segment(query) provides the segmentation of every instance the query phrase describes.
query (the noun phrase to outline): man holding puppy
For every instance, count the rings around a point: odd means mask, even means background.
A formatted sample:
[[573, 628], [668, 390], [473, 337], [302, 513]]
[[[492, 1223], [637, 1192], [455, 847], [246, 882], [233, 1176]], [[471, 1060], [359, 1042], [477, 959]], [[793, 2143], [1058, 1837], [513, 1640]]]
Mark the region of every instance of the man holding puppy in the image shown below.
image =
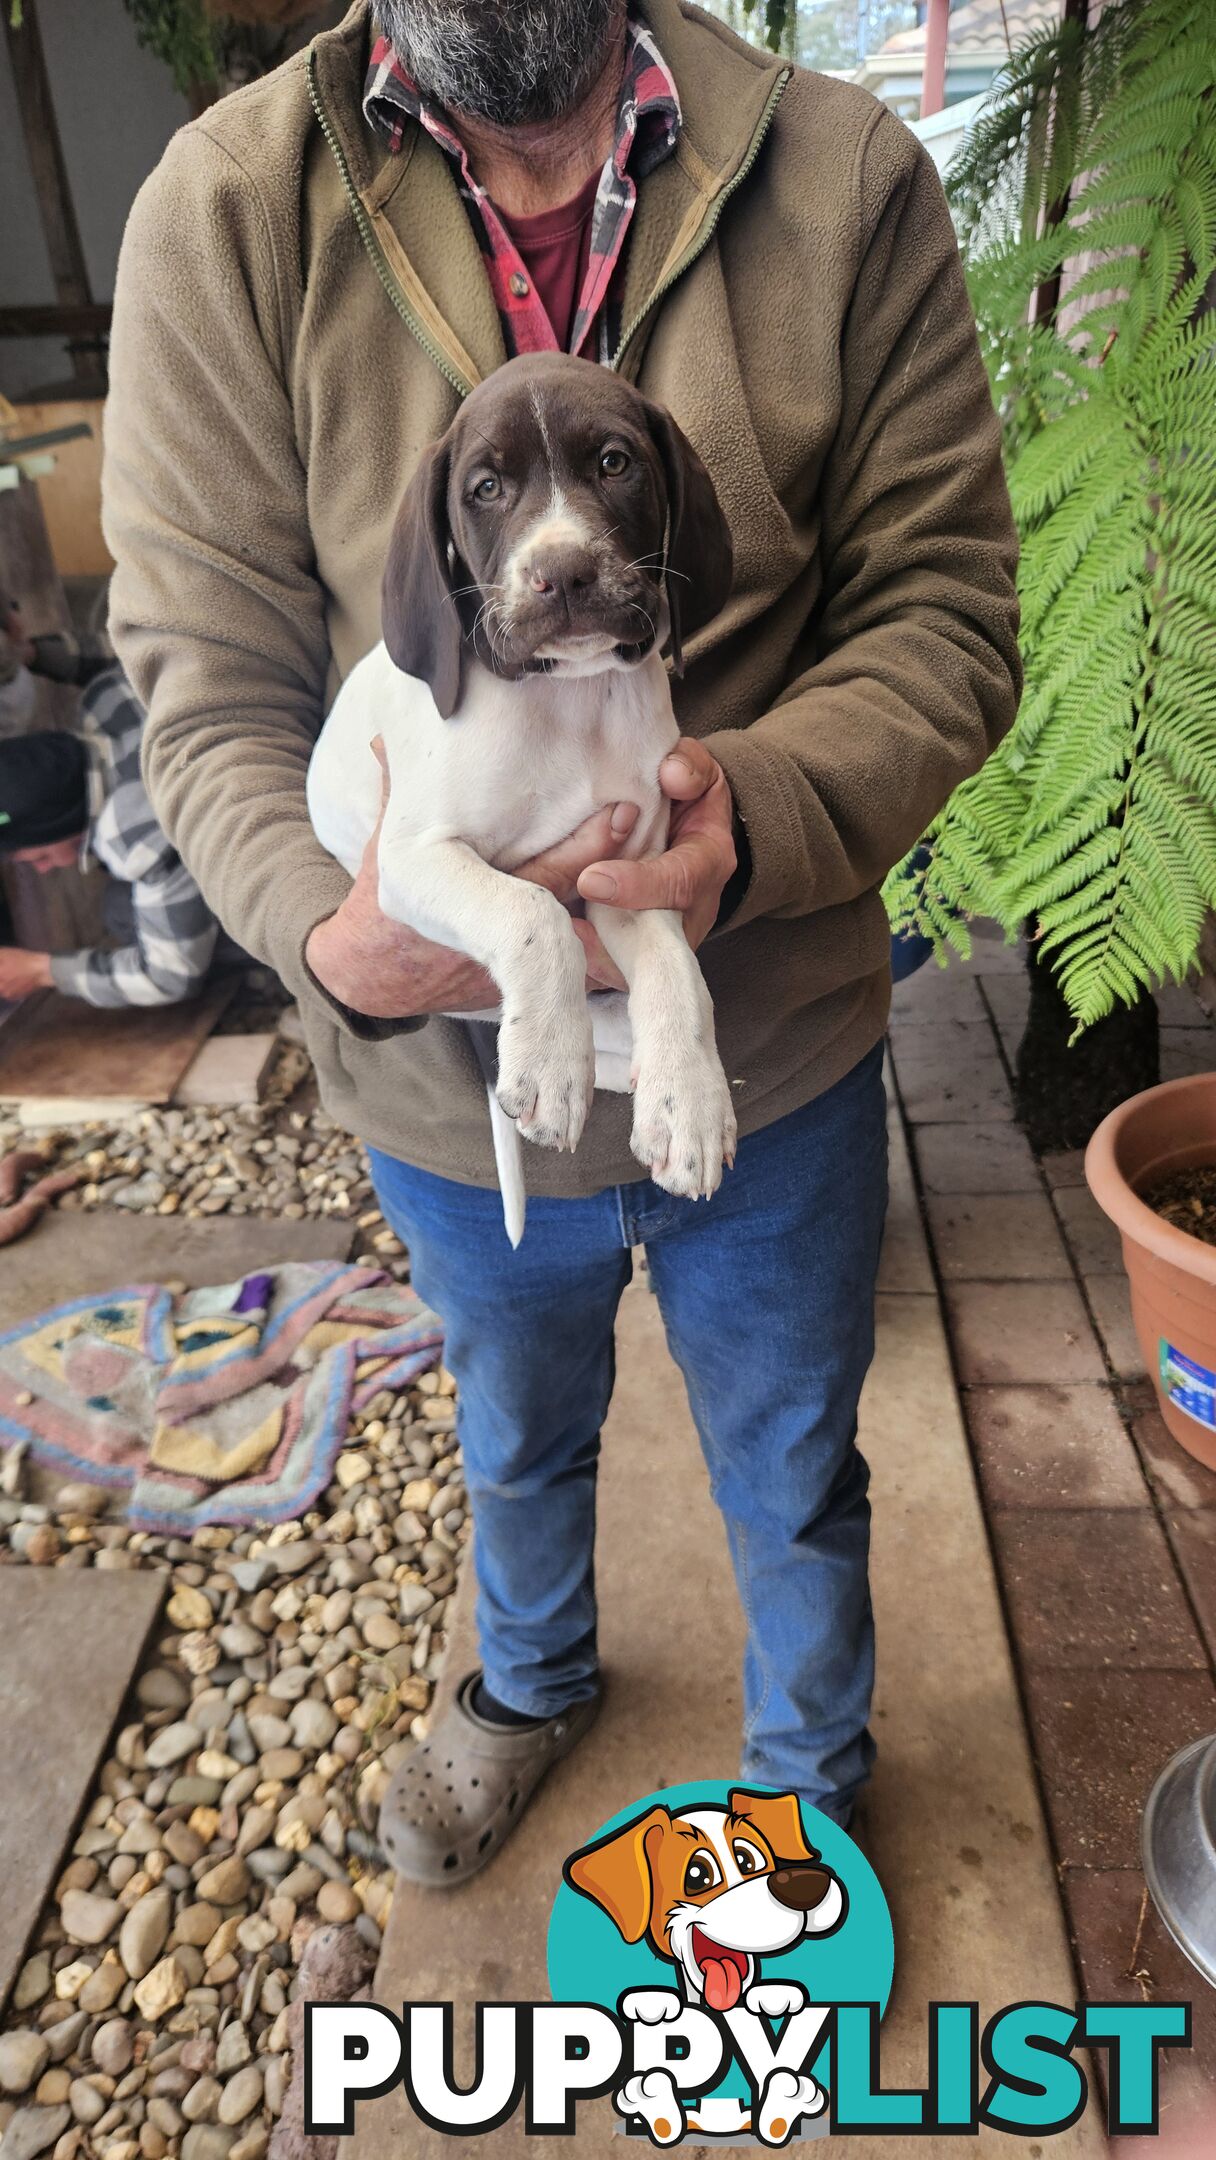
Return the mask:
[[[854, 1444], [886, 1190], [881, 1045], [890, 982], [880, 880], [1011, 723], [1018, 690], [1013, 541], [996, 430], [948, 214], [932, 166], [903, 126], [860, 90], [788, 68], [676, 0], [382, 0], [374, 22], [363, 0], [310, 52], [182, 130], [134, 207], [119, 274], [107, 429], [106, 526], [118, 563], [111, 628], [148, 711], [146, 779], [168, 832], [231, 934], [275, 966], [301, 1003], [326, 1105], [369, 1145], [385, 1215], [407, 1242], [419, 1291], [444, 1317], [475, 1526], [481, 1668], [393, 1783], [385, 1820], [398, 1865], [421, 1881], [455, 1884], [491, 1858], [543, 1774], [586, 1731], [599, 1701], [592, 1559], [597, 1438], [612, 1388], [612, 1326], [634, 1244], [645, 1243], [670, 1345], [686, 1378], [748, 1623], [742, 1777], [792, 1791], [846, 1823], [872, 1762], [867, 1470]], [[528, 1232], [514, 1256], [503, 1233], [481, 1078], [464, 1028], [437, 1015], [496, 1005], [498, 990], [472, 963], [381, 917], [370, 858], [353, 884], [313, 838], [303, 792], [310, 747], [336, 685], [379, 637], [378, 590], [392, 517], [408, 474], [472, 387], [514, 353], [561, 347], [615, 367], [673, 413], [709, 468], [732, 530], [736, 575], [728, 606], [689, 646], [674, 701], [684, 736], [660, 773], [673, 810], [669, 851], [648, 864], [617, 860], [630, 806], [618, 804], [529, 871], [566, 898], [681, 910], [708, 980], [741, 1135], [736, 1165], [708, 1205], [663, 1194], [630, 1155], [628, 1099], [599, 1094], [574, 1157], [528, 1149]], [[616, 982], [605, 952], [583, 924], [589, 983]]]

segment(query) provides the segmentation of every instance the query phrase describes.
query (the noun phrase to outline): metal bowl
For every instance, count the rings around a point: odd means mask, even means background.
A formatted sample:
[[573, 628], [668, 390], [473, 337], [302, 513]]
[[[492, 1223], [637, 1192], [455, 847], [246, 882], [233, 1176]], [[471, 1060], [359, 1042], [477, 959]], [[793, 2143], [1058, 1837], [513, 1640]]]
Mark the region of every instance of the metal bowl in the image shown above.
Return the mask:
[[1156, 1781], [1145, 1808], [1140, 1835], [1145, 1879], [1156, 1908], [1171, 1936], [1211, 1986], [1216, 1987], [1216, 1737], [1191, 1742], [1172, 1758]]

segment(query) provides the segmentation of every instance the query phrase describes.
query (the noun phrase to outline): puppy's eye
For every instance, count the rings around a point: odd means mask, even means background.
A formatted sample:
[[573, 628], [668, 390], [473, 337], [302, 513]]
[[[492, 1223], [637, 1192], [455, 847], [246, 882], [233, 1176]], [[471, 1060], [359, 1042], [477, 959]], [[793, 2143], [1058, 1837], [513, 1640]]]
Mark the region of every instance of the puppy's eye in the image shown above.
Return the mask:
[[759, 1850], [744, 1839], [736, 1839], [732, 1847], [733, 1855], [741, 1875], [745, 1876], [764, 1871], [765, 1861]]
[[489, 474], [476, 483], [473, 490], [474, 501], [489, 502], [497, 499], [502, 493], [502, 482], [496, 474]]
[[721, 1882], [721, 1873], [713, 1856], [705, 1849], [698, 1849], [687, 1864], [684, 1880], [684, 1895], [695, 1896], [711, 1889]]
[[627, 452], [620, 448], [610, 447], [600, 452], [599, 469], [603, 476], [613, 478], [620, 477], [630, 469], [631, 460]]

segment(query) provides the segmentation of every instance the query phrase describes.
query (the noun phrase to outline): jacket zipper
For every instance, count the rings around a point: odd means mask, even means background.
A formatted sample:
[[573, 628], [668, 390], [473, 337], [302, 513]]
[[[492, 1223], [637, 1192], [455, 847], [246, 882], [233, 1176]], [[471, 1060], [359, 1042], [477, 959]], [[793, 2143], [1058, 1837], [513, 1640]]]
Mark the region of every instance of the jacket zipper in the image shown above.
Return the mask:
[[458, 373], [431, 338], [409, 305], [381, 250], [336, 134], [323, 106], [316, 80], [314, 51], [310, 48], [306, 65], [310, 102], [324, 138], [336, 165], [363, 245], [391, 305], [436, 367], [462, 399], [469, 395], [473, 386], [462, 374]]
[[685, 252], [635, 315], [623, 333], [617, 351], [608, 364], [612, 371], [618, 371], [629, 346], [651, 312], [699, 257], [711, 239], [727, 202], [749, 174], [763, 145], [779, 101], [791, 77], [792, 70], [785, 68], [778, 77], [768, 97], [745, 157], [731, 180], [715, 197], [705, 220]]
[[[435, 366], [463, 400], [474, 386], [455, 370], [428, 334], [408, 303], [381, 250], [334, 129], [323, 106], [316, 80], [314, 49], [308, 50], [307, 77], [311, 106], [337, 168], [364, 247], [390, 303]], [[608, 366], [618, 372], [626, 351], [648, 316], [703, 252], [712, 237], [727, 202], [750, 173], [766, 137], [778, 104], [793, 70], [782, 70], [768, 97], [744, 159], [729, 183], [720, 190], [688, 248], [629, 323]]]

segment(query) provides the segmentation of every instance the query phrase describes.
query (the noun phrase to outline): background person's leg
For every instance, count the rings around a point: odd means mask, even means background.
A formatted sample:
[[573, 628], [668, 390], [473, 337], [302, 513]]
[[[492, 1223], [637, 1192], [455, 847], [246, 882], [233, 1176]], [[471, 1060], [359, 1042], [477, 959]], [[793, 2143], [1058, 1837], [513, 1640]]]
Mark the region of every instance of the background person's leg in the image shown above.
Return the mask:
[[678, 1222], [648, 1245], [649, 1264], [672, 1350], [684, 1374], [717, 1501], [724, 1514], [749, 1635], [744, 1677], [743, 1779], [791, 1790], [845, 1822], [874, 1757], [867, 1725], [873, 1677], [873, 1626], [868, 1583], [868, 1470], [855, 1444], [857, 1400], [873, 1351], [873, 1298], [886, 1199], [886, 1119], [879, 1050], [816, 1102], [741, 1142], [735, 1168], [709, 1206], [681, 1202]]
[[548, 1719], [595, 1691], [597, 1671], [593, 1557], [599, 1432], [613, 1388], [613, 1320], [632, 1267], [612, 1192], [585, 1201], [529, 1199], [524, 1241], [514, 1253], [504, 1229], [498, 1191], [458, 1185], [372, 1152], [372, 1176], [384, 1216], [410, 1251], [412, 1282], [445, 1324], [444, 1362], [457, 1380], [459, 1433], [475, 1531], [478, 1630], [486, 1688], [497, 1702], [532, 1719]]

